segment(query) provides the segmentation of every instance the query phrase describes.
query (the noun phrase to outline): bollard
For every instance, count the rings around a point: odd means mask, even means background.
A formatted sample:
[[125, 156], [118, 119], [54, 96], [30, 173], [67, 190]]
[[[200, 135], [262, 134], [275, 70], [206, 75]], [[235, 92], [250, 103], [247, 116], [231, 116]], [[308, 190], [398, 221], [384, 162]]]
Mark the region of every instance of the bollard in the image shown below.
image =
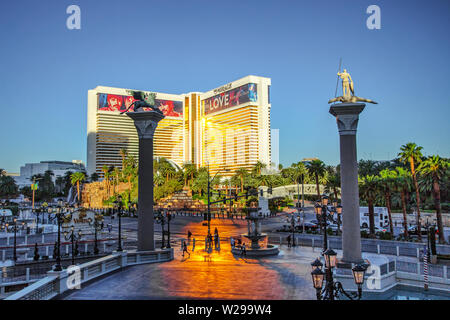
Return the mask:
[[70, 253], [69, 252], [69, 248], [67, 244], [66, 246], [66, 254]]
[[27, 242], [27, 235], [25, 235], [24, 239], [24, 243], [26, 246]]
[[106, 243], [103, 243], [103, 252], [106, 253]]
[[3, 250], [2, 253], [2, 261], [5, 261], [6, 254], [6, 250]]
[[380, 254], [380, 244], [377, 244], [377, 254]]
[[89, 244], [85, 243], [85, 252], [88, 252], [88, 245]]
[[42, 234], [42, 239], [41, 243], [45, 243], [44, 236], [44, 234]]
[[49, 254], [49, 248], [50, 247], [46, 246], [46, 255], [48, 258]]
[[26, 281], [29, 281], [30, 279], [30, 268], [26, 268]]
[[6, 242], [7, 246], [9, 246], [9, 238], [10, 238], [8, 234], [7, 237], [7, 244]]

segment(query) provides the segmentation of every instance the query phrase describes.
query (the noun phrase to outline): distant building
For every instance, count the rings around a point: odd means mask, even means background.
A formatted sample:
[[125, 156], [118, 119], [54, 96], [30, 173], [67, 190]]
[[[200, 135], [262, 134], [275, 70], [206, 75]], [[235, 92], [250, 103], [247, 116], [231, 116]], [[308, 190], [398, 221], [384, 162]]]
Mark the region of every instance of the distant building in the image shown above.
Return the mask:
[[31, 177], [38, 174], [44, 175], [45, 171], [50, 170], [54, 173], [53, 179], [54, 183], [57, 177], [62, 177], [67, 171], [78, 172], [85, 172], [85, 166], [81, 160], [73, 160], [72, 162], [62, 161], [42, 161], [38, 163], [26, 163], [24, 166], [20, 167], [20, 176], [12, 176], [16, 180], [16, 184], [21, 188], [25, 186], [29, 186], [32, 182]]

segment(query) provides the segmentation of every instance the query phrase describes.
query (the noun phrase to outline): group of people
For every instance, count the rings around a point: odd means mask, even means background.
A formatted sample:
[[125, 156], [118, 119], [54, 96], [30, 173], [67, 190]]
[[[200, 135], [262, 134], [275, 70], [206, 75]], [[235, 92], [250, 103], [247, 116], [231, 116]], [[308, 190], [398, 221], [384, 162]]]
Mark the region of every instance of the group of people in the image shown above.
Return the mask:
[[[220, 239], [219, 234], [217, 226], [214, 231], [214, 237], [209, 233], [205, 239], [205, 248], [211, 248], [214, 241], [214, 249], [220, 251]], [[192, 252], [194, 252], [196, 243], [196, 239], [192, 237], [192, 231], [188, 230], [187, 235], [187, 242], [183, 239], [182, 246], [182, 253], [183, 259], [186, 253], [190, 258], [190, 253], [188, 247], [191, 242], [191, 237], [192, 239]], [[246, 245], [239, 238], [236, 240], [232, 237], [230, 237], [230, 242], [232, 249], [236, 248], [236, 247], [240, 249], [240, 255], [246, 258]]]
[[230, 242], [232, 249], [236, 248], [236, 247], [240, 249], [240, 255], [244, 257], [245, 256], [246, 258], [246, 247], [245, 243], [242, 243], [241, 239], [238, 238], [237, 241], [237, 245], [235, 239], [232, 237], [230, 237]]

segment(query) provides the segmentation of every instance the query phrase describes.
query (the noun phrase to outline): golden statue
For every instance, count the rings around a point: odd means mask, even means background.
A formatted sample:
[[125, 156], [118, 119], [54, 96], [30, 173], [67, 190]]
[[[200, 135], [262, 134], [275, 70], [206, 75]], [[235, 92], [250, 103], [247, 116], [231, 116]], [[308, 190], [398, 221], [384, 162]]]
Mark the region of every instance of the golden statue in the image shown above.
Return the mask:
[[342, 73], [338, 71], [337, 75], [342, 79], [342, 85], [343, 95], [329, 100], [328, 103], [330, 103], [338, 101], [345, 103], [352, 102], [350, 103], [355, 103], [359, 101], [377, 104], [375, 101], [355, 96], [354, 93], [354, 84], [352, 79], [350, 75], [345, 68]]

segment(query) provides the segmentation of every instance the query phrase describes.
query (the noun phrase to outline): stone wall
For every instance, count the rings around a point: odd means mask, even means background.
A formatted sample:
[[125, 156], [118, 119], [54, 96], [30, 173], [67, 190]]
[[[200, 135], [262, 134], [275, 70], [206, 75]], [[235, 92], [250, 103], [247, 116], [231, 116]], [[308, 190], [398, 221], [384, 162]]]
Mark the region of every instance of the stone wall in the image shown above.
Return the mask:
[[128, 183], [122, 182], [114, 187], [109, 185], [109, 191], [107, 190], [105, 182], [101, 181], [96, 182], [88, 183], [84, 185], [82, 193], [82, 207], [100, 208], [104, 207], [103, 201], [114, 195], [114, 193], [120, 193], [128, 191]]

